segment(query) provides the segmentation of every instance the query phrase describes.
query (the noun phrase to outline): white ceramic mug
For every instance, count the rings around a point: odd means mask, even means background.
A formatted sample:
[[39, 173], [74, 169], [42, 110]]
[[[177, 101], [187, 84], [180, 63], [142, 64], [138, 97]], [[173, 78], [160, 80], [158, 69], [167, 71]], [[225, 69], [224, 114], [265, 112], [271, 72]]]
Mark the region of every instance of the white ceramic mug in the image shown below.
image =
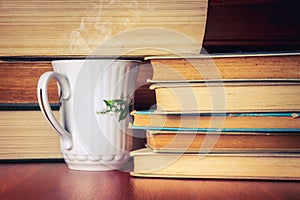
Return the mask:
[[[55, 71], [45, 73], [40, 77], [37, 88], [39, 104], [42, 111], [45, 117], [53, 128], [60, 136], [62, 154], [70, 169], [99, 171], [117, 169], [121, 169], [128, 162], [129, 156], [129, 152], [132, 146], [132, 135], [128, 126], [131, 119], [129, 115], [130, 108], [133, 104], [133, 95], [139, 68], [139, 61], [115, 59], [83, 59], [81, 60], [60, 60], [51, 62]], [[49, 80], [53, 78], [58, 82], [60, 97], [60, 124], [56, 119], [52, 113], [48, 99], [47, 90]]]

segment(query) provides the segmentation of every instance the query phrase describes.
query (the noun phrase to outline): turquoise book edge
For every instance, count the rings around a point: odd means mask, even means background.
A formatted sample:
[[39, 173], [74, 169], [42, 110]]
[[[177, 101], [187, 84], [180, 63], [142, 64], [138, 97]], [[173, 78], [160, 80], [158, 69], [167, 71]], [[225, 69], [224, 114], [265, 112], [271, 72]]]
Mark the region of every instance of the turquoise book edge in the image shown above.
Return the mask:
[[269, 133], [274, 132], [272, 133], [279, 132], [277, 133], [284, 132], [300, 132], [300, 129], [298, 128], [294, 129], [288, 128], [181, 128], [161, 127], [157, 127], [137, 126], [132, 126], [129, 128], [133, 129], [146, 130], [165, 131], [182, 131], [201, 132], [215, 132], [213, 133], [220, 132], [256, 132]]
[[[163, 131], [177, 131], [210, 132], [300, 132], [300, 128], [183, 128], [163, 127], [141, 126], [134, 126], [134, 125], [129, 128], [133, 129]], [[137, 114], [146, 115], [160, 115], [165, 114], [170, 115], [174, 115], [197, 116], [230, 116], [235, 117], [239, 116], [244, 117], [250, 116], [259, 117], [289, 117], [296, 118], [300, 117], [300, 112], [267, 112], [245, 113], [191, 113], [161, 112], [154, 110], [148, 110], [144, 111], [133, 111], [132, 115], [139, 115]]]
[[147, 115], [176, 115], [195, 116], [230, 116], [234, 117], [243, 116], [248, 117], [252, 116], [257, 117], [271, 117], [269, 116], [276, 117], [291, 117], [295, 118], [300, 117], [300, 112], [262, 112], [236, 113], [200, 113], [196, 111], [194, 112], [166, 112], [155, 110], [145, 110], [141, 111], [134, 111], [133, 110], [132, 115], [136, 114]]

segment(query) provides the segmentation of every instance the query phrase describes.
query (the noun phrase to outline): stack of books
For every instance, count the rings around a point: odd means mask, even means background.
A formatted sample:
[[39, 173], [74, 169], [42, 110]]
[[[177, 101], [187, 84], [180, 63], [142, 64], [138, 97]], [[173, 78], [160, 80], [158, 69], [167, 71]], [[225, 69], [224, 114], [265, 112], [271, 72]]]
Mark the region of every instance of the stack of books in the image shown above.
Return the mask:
[[[9, 160], [26, 159], [55, 159], [62, 159], [60, 148], [60, 142], [58, 136], [45, 119], [39, 109], [36, 90], [39, 77], [45, 72], [53, 70], [50, 61], [40, 61], [36, 62], [24, 61], [1, 60], [0, 63], [0, 125], [0, 162]], [[55, 115], [59, 120], [58, 103], [58, 96], [57, 85], [53, 79], [49, 85], [49, 99], [54, 110]]]
[[154, 70], [150, 88], [156, 92], [156, 108], [152, 110], [131, 112], [134, 117], [133, 129], [141, 129], [146, 130], [147, 140], [146, 148], [131, 152], [134, 162], [133, 175], [147, 177], [217, 178], [300, 180], [300, 105], [299, 101], [300, 93], [300, 55], [298, 51], [289, 53], [278, 53], [226, 55], [194, 56], [182, 58], [166, 57], [148, 57]]

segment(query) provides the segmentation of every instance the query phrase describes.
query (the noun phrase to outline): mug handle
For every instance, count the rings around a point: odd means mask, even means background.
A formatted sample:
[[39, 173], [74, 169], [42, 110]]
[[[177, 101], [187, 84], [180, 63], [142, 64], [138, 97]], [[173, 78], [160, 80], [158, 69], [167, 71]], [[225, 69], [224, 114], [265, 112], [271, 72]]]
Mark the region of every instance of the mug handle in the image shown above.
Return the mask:
[[50, 79], [53, 78], [58, 82], [60, 90], [60, 96], [63, 100], [67, 100], [70, 96], [70, 88], [68, 80], [62, 75], [56, 72], [45, 72], [40, 78], [38, 82], [37, 92], [38, 96], [38, 100], [40, 108], [44, 116], [52, 127], [59, 135], [62, 139], [62, 141], [64, 148], [68, 150], [72, 148], [72, 135], [61, 126], [61, 125], [56, 119], [53, 114], [49, 103], [48, 96], [48, 84]]

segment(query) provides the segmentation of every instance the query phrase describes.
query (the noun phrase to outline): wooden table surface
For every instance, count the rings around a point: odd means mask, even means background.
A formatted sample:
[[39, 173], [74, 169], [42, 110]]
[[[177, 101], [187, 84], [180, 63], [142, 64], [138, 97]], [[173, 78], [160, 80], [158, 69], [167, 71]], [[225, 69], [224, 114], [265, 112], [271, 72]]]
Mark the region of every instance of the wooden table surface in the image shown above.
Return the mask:
[[177, 179], [141, 178], [135, 178], [130, 176], [128, 172], [120, 171], [96, 172], [88, 172], [69, 170], [65, 163], [22, 163], [18, 164], [14, 163], [2, 163], [0, 166], [0, 200], [13, 199], [49, 199], [53, 200], [62, 199], [142, 199], [300, 199], [300, 182], [292, 181], [268, 181], [238, 180], [209, 180]]

